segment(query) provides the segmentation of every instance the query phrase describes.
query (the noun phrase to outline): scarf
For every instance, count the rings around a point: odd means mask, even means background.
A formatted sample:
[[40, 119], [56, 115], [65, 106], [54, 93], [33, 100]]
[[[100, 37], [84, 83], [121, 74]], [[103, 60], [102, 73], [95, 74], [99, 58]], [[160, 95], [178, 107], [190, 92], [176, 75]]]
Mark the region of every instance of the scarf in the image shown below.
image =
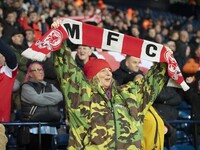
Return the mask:
[[172, 52], [169, 48], [157, 43], [137, 38], [131, 36], [116, 32], [77, 21], [66, 18], [67, 19], [62, 19], [62, 24], [57, 28], [52, 28], [43, 36], [22, 53], [22, 55], [30, 59], [35, 60], [41, 61], [45, 60], [46, 56], [49, 52], [55, 51], [59, 49], [64, 39], [68, 38], [72, 43], [77, 44], [86, 45], [110, 51], [113, 51], [133, 56], [149, 61], [156, 62], [164, 62], [168, 63], [168, 75], [186, 91], [190, 88], [185, 82], [179, 67], [174, 57]]

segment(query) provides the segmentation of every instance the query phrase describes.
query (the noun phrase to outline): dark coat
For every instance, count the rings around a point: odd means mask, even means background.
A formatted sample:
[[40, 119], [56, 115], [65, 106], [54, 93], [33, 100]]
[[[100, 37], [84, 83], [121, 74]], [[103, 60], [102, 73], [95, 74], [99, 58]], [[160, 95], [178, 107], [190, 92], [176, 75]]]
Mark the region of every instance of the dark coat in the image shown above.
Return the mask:
[[[125, 59], [120, 62], [120, 67], [116, 70], [113, 72], [113, 77], [116, 81], [118, 85], [122, 85], [123, 83], [124, 78], [128, 75], [134, 72], [131, 72], [125, 64]], [[143, 74], [143, 73], [140, 69], [138, 73], [139, 74]]]
[[169, 87], [165, 86], [162, 90], [158, 97], [157, 98], [153, 105], [160, 114], [167, 120], [176, 120], [178, 117], [178, 111], [176, 107], [177, 106], [182, 102], [181, 96], [177, 93], [175, 88], [171, 87]]

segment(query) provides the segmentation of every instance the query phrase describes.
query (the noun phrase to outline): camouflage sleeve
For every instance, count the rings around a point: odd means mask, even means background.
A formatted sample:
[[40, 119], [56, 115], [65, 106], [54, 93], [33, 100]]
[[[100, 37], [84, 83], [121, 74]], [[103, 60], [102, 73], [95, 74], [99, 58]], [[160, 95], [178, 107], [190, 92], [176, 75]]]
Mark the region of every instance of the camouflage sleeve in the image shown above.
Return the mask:
[[166, 68], [167, 64], [165, 63], [158, 63], [154, 65], [151, 68], [144, 77], [145, 78], [140, 79], [135, 82], [130, 82], [126, 85], [124, 86], [123, 91], [126, 91], [126, 96], [130, 97], [131, 100], [127, 102], [130, 109], [132, 107], [139, 109], [137, 110], [143, 114], [145, 114], [149, 108], [153, 103], [158, 95], [159, 94], [168, 78], [168, 77], [166, 74]]
[[91, 89], [88, 85], [85, 79], [85, 77], [82, 71], [76, 64], [71, 54], [71, 50], [67, 47], [66, 41], [65, 40], [60, 49], [60, 50], [56, 51], [54, 57], [54, 63], [58, 78], [59, 79], [62, 92], [63, 92], [66, 103], [66, 108], [67, 114], [69, 118], [71, 134], [70, 133], [70, 138], [71, 140], [76, 139], [78, 139], [74, 141], [70, 141], [70, 143], [73, 143], [75, 147], [77, 147], [81, 148], [84, 137], [86, 134], [89, 127], [90, 99], [90, 93]]

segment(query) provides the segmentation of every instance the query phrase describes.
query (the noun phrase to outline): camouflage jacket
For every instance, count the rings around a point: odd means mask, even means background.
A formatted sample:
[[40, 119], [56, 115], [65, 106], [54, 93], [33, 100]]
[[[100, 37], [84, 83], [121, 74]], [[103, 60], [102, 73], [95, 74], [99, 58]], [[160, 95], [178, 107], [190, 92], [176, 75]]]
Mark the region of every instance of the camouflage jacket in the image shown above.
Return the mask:
[[152, 104], [159, 93], [167, 79], [166, 72], [166, 63], [160, 63], [152, 67], [145, 76], [144, 78], [135, 82], [129, 82], [128, 84], [118, 87], [112, 87], [112, 97], [109, 101], [103, 89], [97, 85], [96, 87], [89, 84], [80, 68], [78, 68], [71, 54], [71, 51], [64, 41], [64, 43], [59, 50], [55, 52], [55, 66], [57, 73], [66, 102], [66, 109], [69, 117], [70, 129], [69, 137], [70, 136], [68, 148], [70, 150], [117, 150], [134, 150], [141, 149], [142, 127], [144, 116], [149, 108]]

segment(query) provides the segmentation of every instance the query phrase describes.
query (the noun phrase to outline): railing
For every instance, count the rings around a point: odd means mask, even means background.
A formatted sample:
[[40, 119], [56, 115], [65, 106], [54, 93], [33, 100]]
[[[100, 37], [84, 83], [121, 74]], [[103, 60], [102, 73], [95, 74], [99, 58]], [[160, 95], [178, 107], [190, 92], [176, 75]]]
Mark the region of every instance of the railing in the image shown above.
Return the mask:
[[[55, 126], [66, 125], [65, 122], [11, 122], [7, 123], [2, 123], [5, 127], [14, 126], [20, 126], [18, 127], [25, 126], [29, 126], [34, 127], [32, 126], [38, 127], [38, 131], [39, 145], [39, 150], [43, 150], [41, 148], [41, 126]], [[69, 127], [67, 126], [66, 126], [67, 128]]]
[[[54, 123], [48, 122], [10, 122], [8, 123], [1, 123], [6, 126], [4, 127], [15, 126], [29, 126], [33, 127], [31, 126], [36, 126], [38, 127], [38, 131], [39, 145], [39, 150], [41, 150], [41, 132], [40, 127], [43, 126], [55, 126], [66, 125], [65, 122], [58, 122]], [[194, 146], [196, 150], [198, 149], [197, 138], [197, 127], [198, 129], [197, 125], [200, 125], [200, 120], [176, 120], [172, 121], [169, 121], [170, 124], [175, 125], [181, 124], [185, 123], [194, 125]], [[68, 126], [65, 127], [69, 128]], [[169, 145], [168, 149], [170, 147]]]

